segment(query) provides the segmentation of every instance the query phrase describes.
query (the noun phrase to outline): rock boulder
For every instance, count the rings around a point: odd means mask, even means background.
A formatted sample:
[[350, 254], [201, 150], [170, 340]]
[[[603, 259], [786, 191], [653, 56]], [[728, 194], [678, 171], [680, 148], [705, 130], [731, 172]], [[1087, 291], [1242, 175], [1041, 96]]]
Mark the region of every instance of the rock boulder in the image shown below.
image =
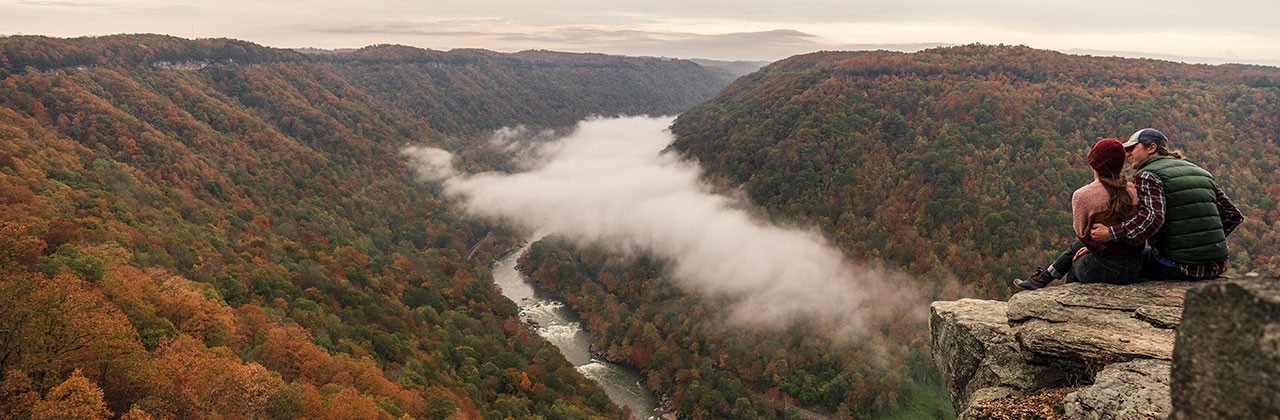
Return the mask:
[[933, 354], [961, 419], [1028, 417], [1086, 419], [1187, 419], [1220, 418], [1280, 419], [1280, 311], [1280, 280], [1270, 276], [1196, 282], [1149, 282], [1130, 285], [1072, 284], [1016, 293], [1006, 302], [967, 299], [951, 302], [933, 302], [931, 318]]
[[1198, 284], [1193, 282], [1146, 282], [1125, 286], [1102, 284], [1071, 284], [1018, 293], [1009, 299], [1007, 315], [1011, 334], [1025, 357], [1039, 364], [1056, 365], [1071, 369], [1092, 369], [1095, 373], [1107, 364], [1138, 359], [1171, 360], [1174, 341], [1186, 290]]
[[1218, 282], [1188, 291], [1182, 323], [1177, 337], [1172, 368], [1173, 419], [1225, 418], [1244, 419], [1280, 419], [1280, 281], [1273, 278]]
[[[1076, 418], [1110, 418], [1111, 413], [1125, 413], [1126, 418], [1162, 418], [1169, 413], [1168, 371], [1185, 291], [1196, 283], [1150, 282], [1132, 285], [1070, 284], [1017, 293], [1007, 302], [966, 299], [949, 302], [934, 302], [931, 308], [932, 351], [960, 418], [970, 417], [966, 409], [980, 402], [1052, 388], [1085, 386], [1071, 395]], [[1108, 365], [1132, 361], [1105, 370]]]
[[1141, 359], [1132, 361], [1108, 365], [1095, 376], [1094, 384], [1067, 395], [1063, 402], [1065, 413], [1068, 418], [1097, 420], [1110, 419], [1163, 419], [1169, 416], [1171, 407], [1170, 394], [1170, 362], [1165, 360], [1147, 359]]
[[1027, 364], [1011, 344], [1005, 302], [970, 299], [962, 299], [957, 301], [935, 302], [931, 305], [931, 328], [934, 358], [945, 379], [949, 395], [957, 413], [963, 412], [974, 399], [993, 399], [1044, 386], [1057, 380], [1048, 369]]

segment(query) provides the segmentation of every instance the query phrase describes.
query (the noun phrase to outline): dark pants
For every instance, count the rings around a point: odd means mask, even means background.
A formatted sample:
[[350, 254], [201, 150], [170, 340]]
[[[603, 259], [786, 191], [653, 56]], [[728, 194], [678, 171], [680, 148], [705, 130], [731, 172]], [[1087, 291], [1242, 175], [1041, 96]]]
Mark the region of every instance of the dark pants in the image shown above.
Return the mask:
[[1057, 257], [1051, 264], [1055, 272], [1063, 275], [1070, 273], [1074, 256], [1078, 250], [1085, 246], [1079, 241], [1076, 241]]
[[1083, 255], [1073, 261], [1073, 257], [1084, 245], [1077, 240], [1055, 259], [1052, 265], [1055, 271], [1059, 273], [1067, 273], [1065, 282], [1124, 284], [1131, 284], [1138, 281], [1142, 273], [1144, 262], [1143, 258], [1117, 259], [1106, 259], [1090, 253]]
[[1161, 280], [1202, 280], [1188, 276], [1179, 269], [1171, 265], [1158, 257], [1158, 253], [1152, 247], [1148, 246], [1143, 250], [1142, 257], [1142, 268], [1141, 277], [1146, 279]]

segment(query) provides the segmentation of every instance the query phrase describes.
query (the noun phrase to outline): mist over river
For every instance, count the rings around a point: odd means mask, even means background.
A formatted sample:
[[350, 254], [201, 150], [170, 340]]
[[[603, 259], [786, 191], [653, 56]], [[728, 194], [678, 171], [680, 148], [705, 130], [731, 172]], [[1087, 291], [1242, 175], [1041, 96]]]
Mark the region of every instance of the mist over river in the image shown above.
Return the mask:
[[666, 277], [681, 290], [727, 300], [731, 309], [726, 321], [737, 326], [786, 329], [798, 322], [821, 321], [829, 329], [852, 336], [864, 330], [864, 316], [881, 309], [896, 307], [916, 307], [919, 303], [914, 294], [897, 287], [891, 274], [849, 260], [814, 227], [780, 226], [752, 214], [753, 205], [743, 195], [726, 195], [701, 180], [701, 167], [667, 149], [674, 140], [668, 128], [673, 118], [622, 117], [584, 120], [564, 137], [544, 136], [537, 141], [525, 141], [520, 129], [498, 130], [490, 142], [514, 153], [522, 169], [514, 172], [460, 173], [454, 166], [452, 153], [438, 148], [414, 147], [403, 151], [424, 181], [439, 182], [447, 195], [469, 214], [530, 230], [545, 229], [582, 246], [604, 246], [608, 251], [628, 255], [648, 254], [664, 264]]
[[493, 277], [504, 295], [519, 306], [522, 320], [535, 325], [536, 332], [556, 346], [569, 362], [585, 376], [599, 383], [614, 403], [620, 406], [629, 406], [634, 416], [643, 419], [657, 419], [655, 412], [657, 405], [656, 398], [640, 384], [641, 377], [635, 371], [607, 362], [592, 358], [590, 351], [590, 340], [574, 313], [561, 302], [542, 296], [532, 285], [531, 281], [515, 268], [518, 258], [528, 250], [533, 240], [529, 240], [523, 247], [504, 256], [495, 262], [492, 268]]
[[[902, 287], [901, 275], [854, 261], [830, 243], [816, 227], [787, 224], [780, 225], [760, 216], [747, 196], [704, 183], [700, 166], [670, 149], [672, 117], [588, 118], [566, 133], [531, 132], [518, 127], [495, 131], [489, 143], [510, 154], [515, 170], [466, 173], [456, 168], [453, 153], [434, 147], [408, 147], [401, 151], [424, 182], [438, 183], [456, 206], [471, 215], [523, 230], [553, 232], [578, 246], [597, 246], [615, 255], [648, 256], [662, 266], [662, 278], [681, 291], [725, 302], [726, 313], [714, 322], [733, 328], [782, 331], [804, 324], [839, 340], [860, 341], [883, 330], [869, 327], [868, 319], [899, 319], [901, 314], [919, 313], [922, 305], [918, 291]], [[652, 413], [653, 397], [642, 392], [636, 376], [614, 366], [591, 360], [589, 343], [575, 317], [561, 304], [538, 295], [513, 267], [523, 249], [500, 260], [492, 271], [504, 294], [520, 306], [525, 319], [538, 323], [538, 333], [557, 345], [581, 372], [601, 382], [615, 401], [632, 407], [633, 413]], [[643, 395], [629, 402], [626, 394]]]

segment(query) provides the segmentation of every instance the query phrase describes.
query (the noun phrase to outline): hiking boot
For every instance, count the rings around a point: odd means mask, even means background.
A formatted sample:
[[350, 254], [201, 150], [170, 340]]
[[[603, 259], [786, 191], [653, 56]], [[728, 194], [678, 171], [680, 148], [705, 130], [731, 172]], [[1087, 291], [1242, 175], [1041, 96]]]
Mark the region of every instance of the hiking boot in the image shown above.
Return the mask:
[[1026, 290], [1034, 290], [1045, 287], [1054, 280], [1043, 268], [1037, 267], [1036, 271], [1026, 280], [1020, 279], [1016, 279], [1011, 283], [1020, 288]]

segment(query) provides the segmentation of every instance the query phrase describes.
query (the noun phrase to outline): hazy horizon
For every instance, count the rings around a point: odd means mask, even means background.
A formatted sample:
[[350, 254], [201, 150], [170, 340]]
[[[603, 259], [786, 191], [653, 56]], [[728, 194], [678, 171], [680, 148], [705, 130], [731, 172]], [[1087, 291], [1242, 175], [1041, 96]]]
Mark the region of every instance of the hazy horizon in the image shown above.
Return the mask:
[[478, 48], [506, 52], [535, 49], [640, 56], [756, 61], [772, 61], [813, 51], [883, 49], [909, 52], [933, 46], [977, 43], [1019, 45], [1079, 54], [1143, 57], [1212, 64], [1234, 62], [1280, 66], [1280, 27], [1270, 20], [1280, 13], [1280, 3], [1231, 0], [1209, 4], [1189, 1], [1143, 1], [1119, 3], [1090, 0], [1052, 5], [995, 0], [961, 2], [864, 0], [842, 4], [805, 0], [780, 4], [757, 0], [730, 3], [710, 0], [616, 4], [564, 0], [529, 4], [513, 1], [448, 1], [425, 4], [379, 0], [353, 3], [328, 0], [261, 3], [236, 0], [213, 2], [202, 0], [0, 0], [0, 35], [35, 35], [71, 37], [137, 33], [165, 34], [186, 38], [234, 38], [276, 48], [348, 49], [380, 44], [396, 44], [439, 50]]

